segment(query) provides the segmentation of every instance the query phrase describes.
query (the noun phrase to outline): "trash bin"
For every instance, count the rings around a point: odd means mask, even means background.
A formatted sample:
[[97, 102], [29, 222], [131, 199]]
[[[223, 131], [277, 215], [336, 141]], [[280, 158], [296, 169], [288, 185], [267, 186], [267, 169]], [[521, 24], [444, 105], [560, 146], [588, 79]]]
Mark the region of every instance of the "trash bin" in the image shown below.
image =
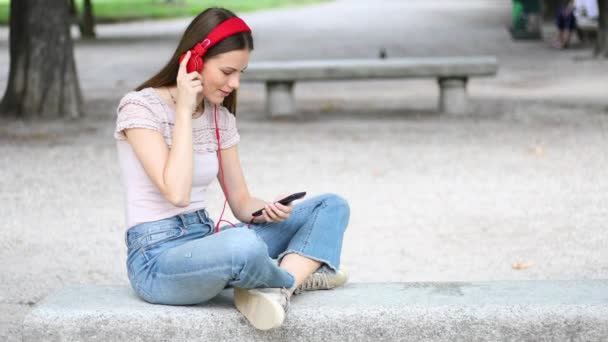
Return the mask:
[[512, 25], [510, 29], [511, 35], [513, 39], [542, 39], [542, 7], [541, 0], [512, 0]]

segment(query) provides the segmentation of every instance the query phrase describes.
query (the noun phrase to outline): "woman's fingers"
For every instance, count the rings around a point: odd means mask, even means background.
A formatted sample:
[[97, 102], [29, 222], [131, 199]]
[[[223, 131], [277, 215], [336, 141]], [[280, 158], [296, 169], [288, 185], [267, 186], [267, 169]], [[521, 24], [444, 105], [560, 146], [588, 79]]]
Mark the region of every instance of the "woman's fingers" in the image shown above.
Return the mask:
[[202, 90], [203, 85], [201, 76], [198, 72], [194, 72], [187, 75], [187, 80], [189, 80], [185, 83], [188, 84], [191, 89], [197, 91], [195, 92], [200, 93]]
[[277, 202], [273, 204], [275, 205], [275, 207], [282, 213], [284, 218], [287, 218], [291, 212], [292, 210], [291, 204], [286, 206], [287, 205], [282, 205], [281, 203]]
[[[264, 212], [265, 213], [267, 218], [271, 220], [271, 222], [280, 222], [285, 220], [289, 217], [290, 213], [290, 210], [284, 210], [279, 208], [276, 203], [270, 203], [265, 205]], [[284, 208], [286, 208], [287, 207], [280, 205]]]
[[202, 78], [199, 72], [195, 71], [189, 72], [188, 74], [187, 69], [187, 64], [189, 59], [191, 55], [191, 51], [188, 51], [183, 59], [180, 64], [177, 77], [177, 81], [181, 83], [186, 82], [193, 81], [197, 80], [202, 82]]
[[269, 216], [267, 213], [267, 209], [263, 210], [262, 215], [264, 218], [265, 222], [273, 222], [273, 221]]
[[190, 73], [187, 73], [186, 75], [186, 79], [190, 81], [197, 80], [201, 80], [202, 82], [202, 78], [199, 72], [194, 71]]
[[278, 220], [278, 216], [274, 212], [268, 203], [267, 205], [266, 203], [265, 207], [265, 211], [267, 215], [270, 219], [273, 222]]
[[262, 212], [262, 216], [266, 222], [280, 222], [284, 221], [289, 218], [292, 211], [292, 207], [290, 203], [290, 205], [283, 205], [278, 202], [269, 203], [265, 204]]
[[191, 53], [192, 52], [188, 51], [187, 52], [185, 56], [180, 64], [178, 72], [178, 77], [179, 79], [181, 75], [186, 75], [187, 73], [187, 69], [186, 67], [190, 57]]
[[176, 81], [178, 94], [177, 97], [177, 106], [184, 109], [187, 112], [193, 113], [199, 105], [202, 99], [203, 85], [201, 74], [196, 71], [188, 73], [187, 70], [187, 66], [188, 62], [191, 57], [191, 52], [187, 51], [180, 64]]
[[288, 215], [278, 208], [275, 203], [271, 203], [270, 206], [273, 211], [273, 212], [278, 219], [278, 220], [282, 221], [286, 219]]

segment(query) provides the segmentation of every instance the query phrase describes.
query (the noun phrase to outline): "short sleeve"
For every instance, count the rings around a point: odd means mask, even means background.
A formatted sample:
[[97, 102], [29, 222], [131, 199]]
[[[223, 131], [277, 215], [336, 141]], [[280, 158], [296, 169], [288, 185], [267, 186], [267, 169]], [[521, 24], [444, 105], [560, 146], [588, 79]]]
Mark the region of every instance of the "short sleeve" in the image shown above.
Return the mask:
[[[218, 146], [215, 128], [215, 106], [206, 101], [205, 106], [205, 114], [200, 120], [196, 120], [193, 124], [193, 145], [195, 151], [200, 152], [217, 152]], [[222, 106], [217, 106], [217, 124], [220, 137], [220, 141], [221, 149], [227, 149], [239, 143], [240, 139], [236, 124], [236, 117], [226, 108]]]
[[164, 122], [159, 116], [158, 111], [155, 111], [151, 105], [137, 92], [130, 92], [122, 98], [118, 106], [117, 111], [116, 127], [114, 133], [114, 138], [118, 140], [127, 140], [123, 130], [131, 128], [144, 128], [157, 131], [164, 135]]

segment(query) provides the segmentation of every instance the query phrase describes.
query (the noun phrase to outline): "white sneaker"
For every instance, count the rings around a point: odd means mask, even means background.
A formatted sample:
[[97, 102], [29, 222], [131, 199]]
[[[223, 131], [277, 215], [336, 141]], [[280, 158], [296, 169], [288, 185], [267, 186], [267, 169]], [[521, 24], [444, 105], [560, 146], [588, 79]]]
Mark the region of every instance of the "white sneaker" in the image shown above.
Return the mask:
[[290, 298], [290, 294], [289, 290], [282, 288], [262, 288], [252, 289], [234, 288], [234, 302], [236, 307], [255, 328], [261, 330], [269, 330], [281, 326], [286, 316], [289, 306]]
[[342, 268], [335, 273], [325, 272], [315, 272], [305, 279], [306, 280], [295, 289], [294, 294], [299, 294], [304, 291], [327, 290], [344, 285], [348, 279], [348, 275]]

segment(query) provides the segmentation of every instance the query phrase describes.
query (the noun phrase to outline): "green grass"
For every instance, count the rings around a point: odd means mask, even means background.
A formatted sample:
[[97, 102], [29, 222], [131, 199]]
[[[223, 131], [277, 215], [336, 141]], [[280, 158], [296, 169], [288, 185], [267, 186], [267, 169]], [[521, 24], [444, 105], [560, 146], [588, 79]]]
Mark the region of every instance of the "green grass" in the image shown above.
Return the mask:
[[[239, 13], [264, 9], [291, 6], [298, 6], [327, 1], [331, 0], [225, 0], [221, 1], [215, 0], [173, 0], [173, 4], [169, 3], [165, 0], [92, 0], [94, 14], [96, 18], [97, 22], [110, 22], [151, 18], [168, 18], [190, 16], [196, 15], [206, 8], [212, 6], [219, 6], [227, 8], [235, 12]], [[8, 24], [10, 8], [10, 0], [0, 0], [0, 24], [4, 25]], [[76, 0], [77, 8], [82, 8], [82, 0]]]

